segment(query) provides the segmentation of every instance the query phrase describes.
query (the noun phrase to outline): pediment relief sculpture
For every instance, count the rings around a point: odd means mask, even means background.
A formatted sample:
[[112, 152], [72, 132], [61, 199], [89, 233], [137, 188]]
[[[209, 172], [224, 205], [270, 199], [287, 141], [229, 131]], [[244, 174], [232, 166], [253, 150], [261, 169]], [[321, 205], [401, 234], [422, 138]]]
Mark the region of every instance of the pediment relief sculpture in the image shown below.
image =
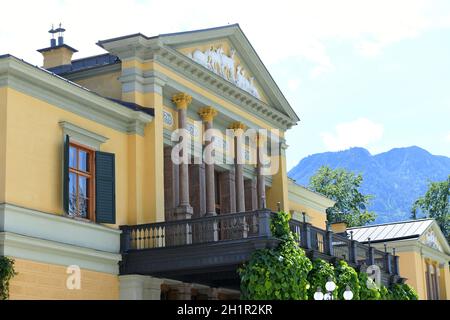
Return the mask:
[[249, 77], [246, 70], [239, 64], [237, 64], [235, 59], [236, 51], [233, 49], [230, 50], [230, 56], [226, 55], [223, 47], [219, 46], [215, 48], [212, 45], [210, 48], [203, 52], [201, 50], [197, 49], [192, 52], [187, 54], [188, 57], [225, 79], [259, 99], [262, 98], [261, 97], [256, 86], [254, 77]]
[[425, 233], [421, 240], [422, 243], [430, 247], [440, 251], [442, 252], [443, 251], [442, 247], [439, 242], [437, 238], [435, 233], [431, 230], [429, 230], [429, 231]]

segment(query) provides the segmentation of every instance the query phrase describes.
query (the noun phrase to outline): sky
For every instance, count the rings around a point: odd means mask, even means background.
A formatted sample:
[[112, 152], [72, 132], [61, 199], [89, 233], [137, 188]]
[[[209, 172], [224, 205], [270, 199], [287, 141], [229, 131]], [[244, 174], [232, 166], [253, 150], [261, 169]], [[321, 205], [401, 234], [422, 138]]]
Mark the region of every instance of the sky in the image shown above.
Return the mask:
[[416, 0], [335, 0], [222, 1], [154, 1], [150, 0], [104, 1], [78, 1], [49, 0], [32, 1], [14, 0], [3, 4], [0, 22], [0, 54], [9, 53], [36, 65], [42, 65], [42, 56], [35, 50], [49, 45], [49, 28], [61, 22], [66, 29], [65, 42], [80, 51], [74, 55], [74, 59], [105, 52], [94, 43], [101, 40], [138, 32], [151, 36], [164, 33], [193, 30], [238, 23], [301, 120], [298, 124], [287, 132], [287, 163], [289, 170], [304, 157], [314, 153], [341, 150], [356, 146], [366, 148], [373, 154], [387, 151], [395, 147], [420, 146], [433, 154], [450, 156], [450, 1]]

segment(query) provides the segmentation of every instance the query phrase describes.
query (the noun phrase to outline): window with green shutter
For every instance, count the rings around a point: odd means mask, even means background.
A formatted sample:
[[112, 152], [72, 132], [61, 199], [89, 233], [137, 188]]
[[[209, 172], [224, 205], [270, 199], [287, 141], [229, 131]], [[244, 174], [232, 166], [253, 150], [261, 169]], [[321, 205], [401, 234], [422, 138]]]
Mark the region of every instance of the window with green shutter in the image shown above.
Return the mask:
[[115, 198], [115, 154], [97, 151], [95, 156], [96, 174], [96, 221], [100, 223], [109, 223], [114, 224], [115, 222], [116, 211]]
[[63, 200], [65, 213], [70, 216], [84, 218], [100, 223], [115, 223], [115, 158], [114, 154], [94, 150], [70, 140], [69, 136], [66, 136], [64, 146], [64, 178], [63, 187], [64, 198]]

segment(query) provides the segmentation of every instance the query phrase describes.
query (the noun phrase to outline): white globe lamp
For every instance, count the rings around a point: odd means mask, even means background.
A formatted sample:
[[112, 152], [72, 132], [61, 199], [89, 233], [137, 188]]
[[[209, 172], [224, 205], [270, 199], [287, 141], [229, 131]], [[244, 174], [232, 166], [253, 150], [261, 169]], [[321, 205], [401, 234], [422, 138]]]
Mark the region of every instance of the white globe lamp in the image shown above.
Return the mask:
[[343, 294], [344, 299], [347, 300], [352, 300], [353, 296], [354, 296], [352, 291], [351, 291], [349, 286], [347, 284], [346, 289]]

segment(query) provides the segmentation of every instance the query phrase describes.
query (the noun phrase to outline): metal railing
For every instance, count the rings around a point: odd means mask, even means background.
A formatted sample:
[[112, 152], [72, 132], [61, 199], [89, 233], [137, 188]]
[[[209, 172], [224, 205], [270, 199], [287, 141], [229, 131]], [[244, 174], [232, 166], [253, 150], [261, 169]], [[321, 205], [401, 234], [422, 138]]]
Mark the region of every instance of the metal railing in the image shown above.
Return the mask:
[[121, 226], [122, 233], [122, 251], [149, 249], [188, 245], [231, 240], [236, 240], [260, 236], [264, 233], [270, 233], [270, 211], [253, 211], [233, 214], [226, 214], [190, 219], [163, 222], [130, 226]]
[[332, 238], [333, 240], [333, 244], [332, 242], [333, 248], [333, 254], [335, 257], [349, 261], [350, 259], [351, 244], [351, 240], [344, 236], [333, 234]]
[[[196, 218], [130, 226], [121, 226], [122, 233], [121, 238], [121, 251], [152, 249], [226, 241], [239, 240], [258, 237], [272, 238], [270, 227], [270, 217], [276, 214], [266, 210], [258, 210], [249, 212], [226, 214]], [[308, 223], [290, 219], [290, 229], [296, 235], [300, 246], [305, 249], [315, 251], [329, 256], [348, 261], [355, 265], [363, 265], [368, 266], [374, 264], [384, 271], [390, 274], [398, 274], [398, 258], [367, 245], [350, 239], [346, 236], [317, 228]]]

